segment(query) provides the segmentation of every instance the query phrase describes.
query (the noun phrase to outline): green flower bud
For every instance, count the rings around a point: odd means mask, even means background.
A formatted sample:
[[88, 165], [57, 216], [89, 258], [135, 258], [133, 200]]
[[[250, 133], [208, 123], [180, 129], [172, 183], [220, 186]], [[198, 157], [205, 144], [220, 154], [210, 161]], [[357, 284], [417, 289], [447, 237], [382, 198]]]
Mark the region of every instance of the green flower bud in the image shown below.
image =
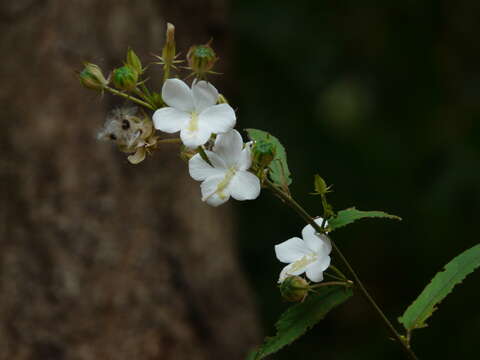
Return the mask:
[[164, 62], [164, 63], [172, 65], [174, 62], [176, 57], [175, 32], [175, 28], [173, 24], [167, 22], [166, 41], [164, 47], [162, 50], [162, 58]]
[[112, 80], [115, 87], [121, 90], [131, 91], [136, 87], [138, 79], [138, 74], [133, 68], [128, 65], [115, 69], [113, 72]]
[[330, 192], [331, 192], [331, 186], [327, 186], [326, 182], [324, 180], [320, 175], [316, 174], [314, 177], [314, 183], [315, 193], [320, 195], [324, 195]]
[[189, 50], [187, 54], [187, 60], [190, 67], [193, 73], [199, 78], [204, 78], [212, 69], [218, 58], [215, 53], [209, 42], [204, 45], [198, 45], [192, 46]]
[[100, 67], [94, 64], [90, 63], [85, 63], [85, 67], [79, 74], [79, 79], [82, 85], [88, 88], [96, 90], [101, 90], [108, 85], [108, 80], [104, 76]]
[[303, 278], [299, 276], [289, 276], [281, 283], [280, 287], [280, 291], [283, 298], [288, 301], [293, 302], [298, 302], [304, 300], [308, 294], [310, 286], [307, 281]]
[[259, 168], [264, 168], [268, 166], [275, 157], [276, 150], [275, 145], [271, 142], [263, 140], [259, 140], [255, 142], [252, 151], [254, 164]]
[[130, 48], [129, 48], [127, 52], [126, 64], [134, 70], [137, 74], [141, 74], [143, 71], [141, 62], [139, 58], [134, 51]]

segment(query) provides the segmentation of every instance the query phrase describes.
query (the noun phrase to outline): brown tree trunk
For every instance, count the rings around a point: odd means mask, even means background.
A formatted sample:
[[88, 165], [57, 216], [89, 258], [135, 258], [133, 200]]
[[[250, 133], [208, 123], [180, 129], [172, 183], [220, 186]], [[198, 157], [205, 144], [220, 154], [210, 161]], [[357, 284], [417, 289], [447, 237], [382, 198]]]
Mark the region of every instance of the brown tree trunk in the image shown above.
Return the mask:
[[222, 2], [175, 1], [169, 4], [147, 0], [139, 1], [88, 0], [66, 1], [17, 0], [0, 4], [1, 55], [0, 80], [1, 128], [0, 199], [0, 359], [116, 359], [240, 359], [259, 340], [254, 308], [234, 255], [230, 207], [213, 209], [200, 202], [199, 184], [189, 178], [186, 165], [179, 160], [174, 145], [135, 167], [129, 164], [124, 155], [112, 147], [95, 141], [95, 132], [103, 123], [109, 101], [100, 101], [79, 85], [74, 73], [85, 59], [107, 68], [120, 65], [128, 45], [144, 56], [153, 51], [159, 53], [163, 42], [166, 20], [176, 22], [178, 44], [185, 50], [189, 41], [207, 41], [213, 30], [217, 49], [225, 43], [222, 30], [226, 14]]

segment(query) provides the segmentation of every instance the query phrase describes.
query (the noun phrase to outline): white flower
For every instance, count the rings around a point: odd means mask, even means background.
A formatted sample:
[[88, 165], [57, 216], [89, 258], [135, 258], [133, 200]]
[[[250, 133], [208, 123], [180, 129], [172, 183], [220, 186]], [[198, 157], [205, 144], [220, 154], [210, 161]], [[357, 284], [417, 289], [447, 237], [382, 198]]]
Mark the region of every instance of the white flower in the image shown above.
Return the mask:
[[227, 133], [218, 135], [214, 144], [213, 151], [205, 151], [212, 166], [202, 159], [201, 155], [197, 154], [189, 160], [189, 172], [192, 178], [198, 181], [203, 181], [201, 185], [202, 200], [213, 206], [218, 206], [226, 202], [231, 196], [238, 200], [252, 200], [259, 196], [261, 186], [258, 177], [247, 171], [250, 168], [252, 160], [250, 146], [244, 146], [242, 138], [238, 131], [233, 129]]
[[153, 116], [155, 128], [164, 132], [173, 133], [180, 131], [180, 137], [184, 145], [190, 148], [194, 148], [204, 144], [208, 141], [212, 133], [224, 133], [229, 131], [235, 126], [236, 118], [234, 110], [227, 104], [220, 104], [216, 105], [219, 95], [217, 89], [212, 85], [205, 81], [200, 81], [193, 84], [191, 89], [182, 81], [178, 79], [168, 79], [164, 84], [162, 90], [162, 96], [163, 100], [168, 106], [156, 110]]
[[[283, 282], [288, 276], [299, 275], [305, 272], [307, 277], [314, 282], [319, 282], [323, 280], [323, 272], [329, 267], [331, 259], [329, 255], [332, 248], [331, 243], [327, 235], [318, 233], [315, 230], [311, 225], [307, 225], [302, 231], [303, 240], [297, 237], [294, 237], [282, 243], [275, 246], [275, 252], [278, 259], [282, 262], [290, 264], [282, 269], [279, 279], [279, 283]], [[318, 217], [315, 221], [317, 224], [322, 225], [323, 219]]]

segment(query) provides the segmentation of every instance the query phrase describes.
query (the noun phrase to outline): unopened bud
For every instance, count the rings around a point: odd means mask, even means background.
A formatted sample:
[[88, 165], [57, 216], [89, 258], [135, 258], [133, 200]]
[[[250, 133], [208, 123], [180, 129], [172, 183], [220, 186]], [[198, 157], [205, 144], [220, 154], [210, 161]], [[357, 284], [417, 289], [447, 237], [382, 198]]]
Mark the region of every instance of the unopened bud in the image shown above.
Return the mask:
[[127, 65], [121, 67], [114, 70], [113, 73], [112, 80], [115, 87], [121, 90], [130, 91], [134, 89], [137, 85], [138, 78], [138, 74], [133, 68]]
[[331, 186], [327, 186], [326, 182], [324, 180], [320, 175], [316, 174], [314, 177], [314, 186], [316, 194], [322, 195], [326, 195], [327, 193], [331, 192]]
[[298, 302], [304, 300], [308, 294], [309, 290], [309, 285], [307, 281], [303, 278], [299, 276], [289, 276], [281, 283], [280, 287], [280, 291], [283, 298], [288, 301], [293, 302]]
[[88, 88], [96, 90], [101, 90], [108, 85], [108, 80], [104, 76], [100, 67], [94, 64], [90, 63], [85, 63], [85, 67], [79, 74], [79, 79], [82, 85]]
[[174, 62], [176, 55], [175, 34], [175, 28], [173, 24], [169, 23], [167, 23], [166, 40], [166, 42], [163, 48], [162, 53], [162, 58], [165, 63], [168, 64], [172, 65]]
[[192, 46], [189, 50], [187, 54], [187, 60], [190, 67], [193, 73], [198, 78], [204, 78], [212, 69], [218, 58], [215, 53], [209, 42], [204, 45], [198, 45]]
[[268, 141], [263, 140], [259, 140], [254, 143], [254, 145], [252, 150], [254, 163], [260, 168], [264, 168], [268, 166], [275, 157], [276, 149], [273, 143]]
[[133, 70], [139, 74], [141, 74], [143, 71], [141, 62], [139, 58], [133, 50], [134, 49], [129, 48], [127, 52], [126, 64], [132, 68]]

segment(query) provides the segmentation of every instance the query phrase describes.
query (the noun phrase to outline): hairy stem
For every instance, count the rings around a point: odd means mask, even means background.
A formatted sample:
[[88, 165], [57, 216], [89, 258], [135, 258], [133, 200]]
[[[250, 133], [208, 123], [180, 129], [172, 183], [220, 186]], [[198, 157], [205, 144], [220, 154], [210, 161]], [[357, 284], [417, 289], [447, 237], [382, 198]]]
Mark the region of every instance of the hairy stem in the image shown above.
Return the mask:
[[134, 102], [147, 108], [151, 110], [156, 110], [152, 105], [142, 100], [123, 92], [117, 90], [108, 86], [105, 86], [104, 89], [110, 92], [115, 95], [123, 97]]
[[[344, 264], [353, 277], [356, 285], [357, 285], [361, 292], [380, 317], [394, 338], [394, 340], [400, 344], [403, 350], [408, 357], [413, 360], [418, 360], [418, 358], [410, 347], [405, 338], [400, 335], [370, 294], [365, 287], [363, 283], [346, 258], [337, 246], [334, 241], [331, 241], [333, 249], [334, 249], [340, 259]], [[304, 208], [300, 205], [288, 194], [276, 186], [268, 180], [265, 180], [264, 184], [277, 196], [290, 207], [319, 233], [323, 233], [326, 231], [315, 222], [313, 217], [308, 214]]]

